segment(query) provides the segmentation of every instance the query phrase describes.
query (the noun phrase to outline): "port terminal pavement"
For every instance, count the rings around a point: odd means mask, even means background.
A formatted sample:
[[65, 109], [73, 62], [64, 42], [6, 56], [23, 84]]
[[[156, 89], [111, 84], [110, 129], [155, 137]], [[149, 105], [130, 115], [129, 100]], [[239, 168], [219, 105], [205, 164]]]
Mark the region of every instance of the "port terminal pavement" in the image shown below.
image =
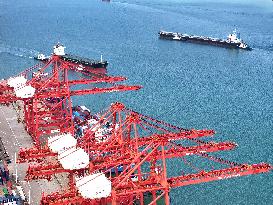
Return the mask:
[[33, 205], [39, 205], [41, 197], [43, 192], [48, 194], [60, 190], [67, 190], [68, 186], [67, 187], [68, 182], [66, 174], [58, 174], [58, 179], [56, 176], [53, 180], [49, 182], [46, 180], [41, 180], [26, 182], [25, 179], [26, 171], [28, 167], [28, 163], [20, 164], [16, 163], [16, 155], [20, 148], [30, 148], [34, 146], [31, 136], [25, 131], [23, 123], [21, 122], [23, 118], [20, 108], [20, 104], [13, 103], [8, 106], [4, 106], [0, 105], [0, 137], [3, 144], [6, 152], [11, 162], [7, 165], [10, 173], [15, 182], [15, 186], [16, 185], [22, 186], [25, 197], [25, 200], [28, 204]]

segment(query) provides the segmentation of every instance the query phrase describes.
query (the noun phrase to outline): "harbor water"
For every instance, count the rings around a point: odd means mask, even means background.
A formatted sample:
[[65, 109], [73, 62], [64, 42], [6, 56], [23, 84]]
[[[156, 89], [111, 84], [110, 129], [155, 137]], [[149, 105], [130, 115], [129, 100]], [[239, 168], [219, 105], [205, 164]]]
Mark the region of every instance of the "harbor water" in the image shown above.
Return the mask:
[[[273, 2], [269, 0], [173, 0], [114, 0], [109, 3], [98, 0], [85, 1], [55, 0], [40, 1], [32, 0], [0, 0], [0, 79], [9, 77], [37, 63], [32, 57], [40, 53], [51, 54], [54, 43], [61, 42], [66, 46], [67, 52], [84, 57], [99, 59], [101, 54], [109, 62], [108, 71], [110, 75], [119, 75], [128, 77], [126, 84], [143, 84], [143, 89], [137, 91], [73, 97], [73, 103], [84, 105], [95, 112], [105, 109], [113, 102], [118, 101], [139, 112], [184, 128], [213, 129], [217, 132], [214, 141], [234, 141], [239, 145], [234, 151], [218, 152], [216, 156], [242, 163], [252, 163], [267, 162], [273, 164], [273, 29]], [[170, 191], [171, 205], [248, 205], [252, 204], [267, 205], [273, 204], [273, 173], [235, 178], [177, 188]], [[172, 41], [160, 40], [157, 33], [161, 29], [169, 31], [220, 38], [225, 38], [235, 28], [240, 31], [241, 37], [253, 50], [249, 51]], [[177, 176], [182, 174], [182, 160], [168, 161], [168, 176]], [[203, 161], [193, 157], [193, 163], [202, 165]]]

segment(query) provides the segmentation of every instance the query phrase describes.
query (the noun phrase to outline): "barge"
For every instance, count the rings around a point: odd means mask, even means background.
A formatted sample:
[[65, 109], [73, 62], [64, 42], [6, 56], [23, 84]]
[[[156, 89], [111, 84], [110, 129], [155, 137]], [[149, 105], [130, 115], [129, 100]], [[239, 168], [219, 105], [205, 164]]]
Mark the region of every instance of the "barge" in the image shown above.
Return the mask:
[[209, 44], [209, 45], [220, 46], [228, 48], [242, 49], [247, 50], [252, 50], [252, 48], [247, 45], [244, 41], [240, 39], [240, 33], [238, 33], [235, 29], [232, 34], [229, 34], [226, 40], [217, 38], [215, 38], [200, 36], [185, 34], [174, 32], [161, 31], [158, 33], [160, 39], [174, 40], [178, 41], [182, 41], [194, 43]]
[[[62, 44], [58, 43], [58, 44], [54, 46], [53, 53], [55, 55], [61, 56], [60, 57], [61, 59], [74, 65], [77, 70], [88, 73], [97, 73], [106, 74], [107, 70], [108, 62], [103, 60], [101, 55], [101, 59], [99, 60], [95, 60], [87, 58], [80, 57], [76, 55], [68, 54], [65, 53], [65, 48]], [[47, 56], [43, 54], [39, 54], [33, 58], [40, 61], [47, 62], [50, 58], [50, 56]]]

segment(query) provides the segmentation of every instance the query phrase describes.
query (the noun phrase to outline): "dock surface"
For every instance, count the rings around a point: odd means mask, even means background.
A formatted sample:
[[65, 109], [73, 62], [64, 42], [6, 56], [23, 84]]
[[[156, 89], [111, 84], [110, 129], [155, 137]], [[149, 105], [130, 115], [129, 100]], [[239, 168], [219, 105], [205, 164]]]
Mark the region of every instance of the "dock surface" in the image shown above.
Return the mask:
[[[26, 182], [25, 179], [26, 171], [28, 167], [28, 163], [20, 164], [15, 163], [15, 156], [19, 151], [20, 148], [30, 148], [34, 146], [31, 136], [25, 131], [24, 126], [22, 122], [18, 123], [18, 117], [20, 117], [20, 113], [15, 109], [17, 105], [16, 104], [8, 106], [4, 106], [0, 105], [0, 137], [3, 144], [1, 149], [2, 153], [6, 152], [7, 156], [2, 156], [6, 158], [9, 157], [11, 163], [7, 165], [11, 176], [16, 180], [16, 172], [17, 174], [18, 184], [23, 187], [26, 199], [30, 205], [39, 205], [41, 197], [43, 192], [48, 194], [54, 192], [61, 190], [67, 190], [67, 179], [64, 174], [60, 174], [51, 181], [49, 182], [46, 180], [41, 180]], [[3, 145], [5, 150], [3, 152]]]

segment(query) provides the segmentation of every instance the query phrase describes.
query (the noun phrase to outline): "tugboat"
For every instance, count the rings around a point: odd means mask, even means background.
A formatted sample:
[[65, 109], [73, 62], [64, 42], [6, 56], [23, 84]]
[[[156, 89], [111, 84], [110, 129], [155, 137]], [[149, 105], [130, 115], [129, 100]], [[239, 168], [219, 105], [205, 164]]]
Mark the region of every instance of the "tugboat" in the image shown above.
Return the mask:
[[208, 44], [212, 45], [225, 47], [230, 48], [241, 49], [248, 50], [252, 50], [244, 41], [240, 39], [240, 33], [237, 32], [236, 29], [235, 29], [232, 34], [229, 34], [226, 40], [215, 38], [201, 36], [197, 36], [185, 34], [178, 33], [176, 32], [171, 32], [161, 31], [157, 34], [159, 34], [159, 38], [164, 39], [180, 41], [186, 41], [194, 43], [199, 43]]
[[[106, 68], [108, 64], [108, 62], [107, 61], [103, 61], [102, 56], [101, 57], [100, 61], [87, 58], [83, 58], [75, 55], [65, 53], [65, 49], [66, 47], [59, 43], [53, 47], [53, 54], [56, 55], [60, 56], [61, 59], [70, 63], [74, 65], [76, 65], [75, 68], [80, 71], [88, 73], [95, 73], [106, 74], [107, 71]], [[34, 57], [34, 59], [46, 62], [50, 59], [50, 56], [46, 56], [43, 54], [38, 54], [38, 55]]]

